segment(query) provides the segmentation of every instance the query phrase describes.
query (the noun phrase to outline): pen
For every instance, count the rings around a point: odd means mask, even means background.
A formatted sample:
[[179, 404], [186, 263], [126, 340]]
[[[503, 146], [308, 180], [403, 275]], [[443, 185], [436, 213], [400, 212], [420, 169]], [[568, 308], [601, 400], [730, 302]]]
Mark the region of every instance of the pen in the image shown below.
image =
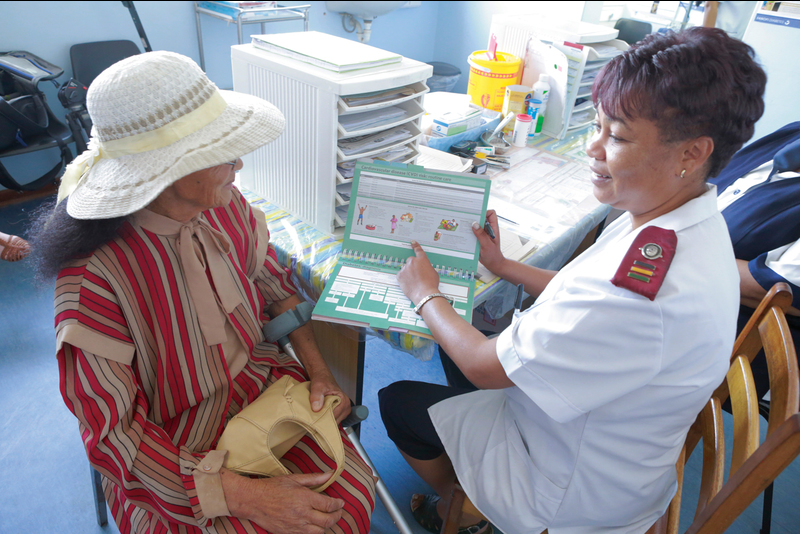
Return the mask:
[[517, 293], [515, 301], [515, 310], [519, 311], [521, 309], [523, 298], [524, 288], [524, 284], [520, 283], [517, 287]]
[[495, 240], [495, 235], [493, 230], [489, 222], [487, 220], [484, 225], [484, 229], [491, 239]]

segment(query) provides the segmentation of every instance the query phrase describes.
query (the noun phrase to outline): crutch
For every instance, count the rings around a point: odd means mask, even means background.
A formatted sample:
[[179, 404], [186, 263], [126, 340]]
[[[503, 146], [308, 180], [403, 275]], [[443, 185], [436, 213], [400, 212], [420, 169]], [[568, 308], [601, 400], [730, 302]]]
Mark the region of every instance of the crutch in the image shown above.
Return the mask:
[[[376, 486], [378, 495], [401, 534], [413, 534], [409, 526], [369, 457], [361, 444], [357, 434], [352, 427], [366, 419], [369, 414], [368, 406], [360, 405], [351, 407], [351, 413], [341, 424], [356, 450], [370, 468], [377, 479]], [[286, 354], [302, 364], [296, 355], [288, 338], [288, 334], [309, 321], [314, 307], [307, 302], [302, 302], [293, 309], [285, 312], [265, 324], [263, 328], [264, 335], [269, 342], [277, 341]]]

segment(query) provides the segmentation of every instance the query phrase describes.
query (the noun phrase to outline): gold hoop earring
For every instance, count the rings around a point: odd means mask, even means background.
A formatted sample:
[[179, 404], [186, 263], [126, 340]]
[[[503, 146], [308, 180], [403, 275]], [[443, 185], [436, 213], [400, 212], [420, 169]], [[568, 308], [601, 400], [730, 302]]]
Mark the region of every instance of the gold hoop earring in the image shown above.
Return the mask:
[[685, 175], [686, 171], [687, 170], [683, 169], [680, 175], [680, 179], [681, 178], [683, 179]]

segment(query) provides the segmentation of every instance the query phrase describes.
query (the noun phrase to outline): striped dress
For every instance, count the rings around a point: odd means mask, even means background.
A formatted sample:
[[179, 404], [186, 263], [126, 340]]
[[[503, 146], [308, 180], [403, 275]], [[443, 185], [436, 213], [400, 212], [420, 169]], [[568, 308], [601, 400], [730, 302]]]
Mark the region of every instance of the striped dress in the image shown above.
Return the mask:
[[[286, 270], [277, 262], [262, 212], [252, 209], [237, 190], [230, 205], [208, 211], [186, 224], [142, 210], [123, 225], [116, 238], [100, 247], [90, 256], [73, 261], [62, 270], [56, 282], [55, 315], [61, 393], [68, 408], [75, 414], [90, 462], [103, 476], [104, 493], [121, 533], [265, 532], [255, 524], [228, 516], [210, 517], [204, 512], [195, 482], [198, 467], [213, 449], [227, 422], [284, 373], [305, 381], [304, 371], [274, 345], [263, 340], [264, 307], [296, 293]], [[344, 515], [332, 531], [345, 533], [368, 532], [376, 487], [371, 473], [342, 432], [347, 464], [339, 479], [323, 493], [345, 500]], [[307, 435], [282, 460], [295, 473], [329, 471], [336, 465]], [[201, 284], [188, 275], [187, 247], [201, 266]], [[198, 287], [211, 287], [205, 295]]]

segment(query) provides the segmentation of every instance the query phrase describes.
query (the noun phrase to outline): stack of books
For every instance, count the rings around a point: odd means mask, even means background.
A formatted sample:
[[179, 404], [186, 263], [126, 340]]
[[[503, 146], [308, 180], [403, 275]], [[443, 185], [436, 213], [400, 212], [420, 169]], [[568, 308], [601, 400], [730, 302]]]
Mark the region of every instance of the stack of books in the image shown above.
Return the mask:
[[361, 43], [319, 32], [309, 31], [278, 34], [256, 35], [252, 36], [252, 44], [256, 47], [276, 54], [294, 59], [332, 71], [341, 73], [393, 64], [402, 61], [402, 56]]

